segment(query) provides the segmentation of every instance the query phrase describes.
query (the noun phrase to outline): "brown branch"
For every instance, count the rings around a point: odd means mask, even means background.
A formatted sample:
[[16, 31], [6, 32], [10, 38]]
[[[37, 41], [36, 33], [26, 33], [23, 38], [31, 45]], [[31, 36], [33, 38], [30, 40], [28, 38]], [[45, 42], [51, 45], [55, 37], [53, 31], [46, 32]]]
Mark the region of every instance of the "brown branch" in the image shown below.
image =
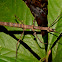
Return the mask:
[[32, 25], [28, 25], [15, 23], [7, 22], [0, 22], [0, 25], [5, 26], [16, 27], [26, 29], [32, 29], [43, 30], [47, 30], [49, 32], [56, 32], [54, 30], [48, 27], [46, 27], [34, 26], [34, 29]]

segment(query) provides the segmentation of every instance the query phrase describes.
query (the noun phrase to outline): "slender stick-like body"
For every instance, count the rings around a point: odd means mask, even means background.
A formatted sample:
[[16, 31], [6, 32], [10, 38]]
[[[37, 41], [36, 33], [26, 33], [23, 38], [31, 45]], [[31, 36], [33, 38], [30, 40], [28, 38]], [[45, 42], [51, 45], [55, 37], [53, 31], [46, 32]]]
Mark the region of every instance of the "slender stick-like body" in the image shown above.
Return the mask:
[[44, 27], [36, 26], [33, 27], [32, 25], [28, 25], [15, 23], [7, 22], [0, 22], [0, 25], [5, 26], [15, 27], [27, 29], [32, 29], [43, 30], [47, 30], [49, 32], [54, 32], [54, 30], [48, 27]]

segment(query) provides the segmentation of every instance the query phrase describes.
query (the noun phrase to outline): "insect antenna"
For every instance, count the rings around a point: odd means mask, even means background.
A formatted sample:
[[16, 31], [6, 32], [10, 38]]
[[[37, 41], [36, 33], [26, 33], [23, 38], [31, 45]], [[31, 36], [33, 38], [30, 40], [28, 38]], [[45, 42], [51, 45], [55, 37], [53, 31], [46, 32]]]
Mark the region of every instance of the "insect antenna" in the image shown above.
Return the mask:
[[51, 27], [59, 21], [58, 19], [62, 14], [60, 14], [55, 20], [49, 27]]
[[[55, 20], [49, 27], [50, 28], [51, 27], [59, 21], [58, 19], [62, 14], [60, 14]], [[54, 28], [54, 32], [60, 34], [62, 34], [56, 31], [55, 30]]]

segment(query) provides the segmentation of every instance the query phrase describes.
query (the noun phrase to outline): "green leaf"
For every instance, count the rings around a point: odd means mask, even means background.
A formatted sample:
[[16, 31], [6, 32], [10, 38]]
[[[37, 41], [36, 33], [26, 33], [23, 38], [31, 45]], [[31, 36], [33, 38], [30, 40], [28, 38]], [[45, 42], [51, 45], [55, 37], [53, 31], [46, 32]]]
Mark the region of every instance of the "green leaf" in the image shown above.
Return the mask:
[[[8, 33], [6, 32], [15, 31], [22, 31], [24, 30], [20, 28], [8, 27], [4, 27], [8, 30], [5, 31], [2, 27], [2, 31], [4, 31], [4, 34], [3, 32], [0, 32], [0, 61], [5, 62], [10, 62], [8, 61], [13, 62], [15, 61], [15, 58], [17, 62], [36, 62], [40, 61], [37, 59], [40, 58], [42, 59], [46, 56], [45, 51], [46, 53], [45, 49], [45, 45], [44, 44], [39, 42], [38, 38], [36, 38], [35, 36], [36, 40], [34, 40], [34, 36], [31, 34], [29, 34], [23, 35], [22, 39], [24, 40], [22, 41], [21, 41], [19, 46], [17, 56], [17, 60], [16, 57], [16, 47], [17, 39], [19, 39], [21, 35], [21, 34], [12, 35], [15, 33]], [[31, 13], [29, 9], [26, 5], [22, 0], [8, 0], [10, 1], [6, 0], [0, 0], [0, 15], [1, 13], [0, 17], [0, 21], [7, 22], [9, 22], [18, 23], [16, 22], [22, 23], [18, 20], [16, 19], [18, 18], [15, 18], [15, 15], [24, 23], [22, 24], [31, 25], [33, 24], [33, 20], [34, 18]], [[60, 0], [59, 1], [55, 0], [54, 1], [50, 0], [48, 2], [48, 26], [50, 26], [52, 22], [56, 19], [58, 15], [62, 14], [62, 1]], [[62, 38], [60, 38], [58, 42], [56, 44], [52, 49], [52, 56], [53, 62], [57, 61], [56, 62], [60, 61], [60, 62], [62, 61], [61, 57], [62, 59], [61, 53], [62, 55], [61, 49], [62, 51], [62, 41], [61, 43]], [[48, 52], [52, 46], [53, 45], [55, 41], [58, 37], [55, 36], [59, 36], [59, 34], [57, 33], [52, 33], [56, 35], [53, 35], [49, 33], [48, 42]], [[59, 20], [55, 25], [50, 28], [52, 28], [56, 29], [56, 31], [60, 33], [62, 32], [62, 27], [61, 29], [62, 23], [62, 17], [61, 19], [62, 15], [61, 17], [60, 15]], [[44, 41], [41, 35], [39, 33], [38, 36], [39, 38], [43, 43]], [[28, 30], [27, 28], [27, 32], [31, 31], [32, 30]], [[35, 54], [39, 57], [35, 58], [37, 57], [33, 54]], [[16, 38], [13, 37], [15, 36]], [[15, 21], [17, 20], [17, 22]]]
[[[53, 1], [53, 0], [50, 0], [48, 1], [48, 25], [50, 26], [53, 23], [54, 20], [57, 19], [57, 18], [59, 15], [62, 14], [62, 0], [55, 0]], [[52, 60], [53, 60], [53, 62], [61, 62], [62, 60], [61, 58], [62, 58], [61, 54], [62, 55], [61, 49], [62, 50], [62, 45], [61, 45], [62, 44], [62, 41], [61, 40], [62, 40], [62, 37], [58, 40], [58, 42], [56, 42], [55, 46], [52, 48]], [[58, 37], [57, 36], [61, 35], [57, 33], [52, 33], [55, 34], [55, 35], [53, 35], [49, 33], [48, 42], [50, 44], [48, 45], [48, 50], [51, 48], [55, 41], [57, 40]], [[62, 15], [58, 18], [58, 20], [57, 20], [58, 22], [54, 25], [51, 28], [55, 29], [57, 32], [62, 33]], [[56, 36], [55, 36], [56, 35]]]
[[[17, 46], [19, 46], [17, 56], [17, 60], [16, 57], [16, 49], [17, 39], [19, 39], [21, 35], [22, 34], [18, 34], [18, 35], [13, 33], [16, 33], [14, 32], [20, 31], [20, 32], [21, 33], [21, 30], [22, 31], [24, 30], [20, 28], [10, 27], [5, 26], [5, 28], [3, 28], [1, 27], [2, 30], [0, 30], [4, 32], [0, 32], [0, 60], [3, 62], [15, 62], [15, 58], [17, 62], [37, 62], [44, 57], [45, 57], [45, 45], [40, 43], [38, 39], [36, 37], [36, 40], [34, 40], [34, 36], [31, 34], [29, 34], [23, 35], [22, 39], [24, 40], [19, 43], [21, 44]], [[20, 21], [18, 21], [15, 17], [15, 15], [24, 23], [22, 24], [31, 25], [33, 24], [33, 20], [34, 18], [31, 13], [29, 9], [26, 5], [22, 0], [0, 0], [0, 15], [1, 13], [0, 17], [0, 21], [6, 22], [10, 22], [17, 23], [16, 20], [20, 23]], [[41, 37], [43, 36], [38, 34], [38, 36], [42, 42], [44, 42], [43, 38]], [[31, 31], [32, 30], [28, 30], [27, 28], [27, 32]], [[11, 32], [12, 30], [13, 32]], [[36, 57], [37, 55], [37, 59]]]
[[[1, 7], [0, 12], [1, 15], [0, 16], [0, 21], [9, 22], [17, 23], [16, 22], [16, 19], [15, 14], [21, 21], [17, 20], [17, 21], [21, 22], [22, 21], [24, 25], [25, 24], [28, 25], [32, 25], [33, 23], [33, 19], [34, 19], [30, 11], [29, 10], [29, 9], [26, 5], [22, 0], [8, 0], [10, 1], [6, 0], [7, 1], [3, 0], [0, 0], [0, 9]], [[8, 28], [7, 26], [8, 30], [11, 30], [17, 30], [16, 28], [12, 28], [10, 29], [10, 27]], [[18, 31], [19, 30], [21, 29], [18, 29]]]
[[[2, 32], [0, 33], [0, 45], [1, 47], [0, 47], [0, 58], [1, 60], [9, 62], [10, 61], [12, 62], [15, 61], [15, 57], [16, 57], [16, 43], [18, 42], [15, 39], [10, 36]], [[30, 62], [34, 62], [34, 61], [38, 62], [38, 60], [29, 52], [29, 50], [24, 47], [24, 45], [21, 44], [18, 51], [17, 57], [19, 57], [17, 59], [18, 62], [22, 61], [22, 62], [25, 62], [25, 61], [27, 62], [30, 61]], [[36, 49], [34, 51], [36, 51], [36, 52], [39, 56], [42, 56], [40, 54], [42, 50], [40, 50], [39, 46], [37, 44], [32, 38], [31, 39], [29, 34], [29, 39], [27, 38], [25, 39], [26, 42], [26, 39], [28, 39], [27, 41], [29, 41], [29, 43], [28, 44], [31, 44], [31, 48]], [[30, 39], [32, 40], [31, 43], [30, 43], [30, 41], [28, 40]], [[34, 44], [36, 45], [34, 46]], [[33, 44], [32, 43], [33, 43]], [[37, 46], [36, 46], [37, 45]], [[36, 48], [37, 47], [37, 48]]]

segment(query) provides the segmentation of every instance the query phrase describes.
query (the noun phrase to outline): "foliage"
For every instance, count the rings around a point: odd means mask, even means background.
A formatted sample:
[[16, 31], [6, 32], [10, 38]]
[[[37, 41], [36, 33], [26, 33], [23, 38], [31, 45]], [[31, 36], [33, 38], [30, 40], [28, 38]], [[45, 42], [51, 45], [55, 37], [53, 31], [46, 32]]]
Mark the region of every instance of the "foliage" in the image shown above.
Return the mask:
[[[33, 23], [34, 18], [31, 13], [30, 10], [22, 0], [0, 0], [0, 21], [6, 22], [10, 22], [17, 23], [17, 20], [20, 24], [20, 20], [19, 22], [15, 17], [15, 15], [20, 18], [20, 19], [24, 24], [28, 25], [32, 25]], [[17, 55], [17, 62], [39, 62], [38, 58], [39, 60], [40, 58], [42, 59], [48, 55], [48, 52], [47, 53], [46, 55], [45, 46], [42, 42], [41, 44], [37, 38], [35, 39], [37, 40], [34, 40], [34, 36], [29, 32], [32, 31], [27, 29], [26, 31], [30, 33], [23, 35], [22, 39], [24, 40], [22, 42], [21, 40], [19, 47]], [[10, 62], [8, 61], [13, 62], [15, 61], [16, 53], [16, 47], [17, 39], [19, 39], [21, 35], [21, 33], [20, 35], [21, 31], [22, 31], [24, 30], [20, 28], [10, 27], [2, 27], [1, 25], [0, 32], [1, 30], [0, 35], [0, 61], [3, 62]], [[61, 3], [62, 1], [60, 0], [56, 1], [58, 0], [51, 1], [53, 0], [49, 0], [48, 3], [48, 26], [50, 26], [50, 24], [57, 18], [58, 14], [59, 16], [62, 12], [61, 13], [62, 8], [62, 3]], [[61, 46], [62, 41], [61, 43], [62, 38], [60, 38], [60, 39], [54, 47], [53, 46], [52, 53], [52, 58], [53, 62], [57, 61], [55, 62], [57, 62], [62, 60], [61, 58], [62, 58], [61, 56], [62, 52], [61, 53], [62, 46], [61, 48], [62, 44]], [[48, 50], [49, 51], [53, 44], [57, 38], [57, 37], [49, 33], [48, 42]], [[60, 20], [51, 28], [57, 29], [55, 30], [58, 31], [60, 34], [62, 31], [61, 27], [62, 23], [61, 21], [62, 19], [62, 18], [58, 19]], [[42, 39], [42, 35], [38, 34], [39, 39], [43, 42], [44, 42], [43, 37]], [[54, 34], [58, 36], [60, 35], [56, 33], [55, 33]], [[16, 33], [18, 33], [19, 31], [19, 34]]]

